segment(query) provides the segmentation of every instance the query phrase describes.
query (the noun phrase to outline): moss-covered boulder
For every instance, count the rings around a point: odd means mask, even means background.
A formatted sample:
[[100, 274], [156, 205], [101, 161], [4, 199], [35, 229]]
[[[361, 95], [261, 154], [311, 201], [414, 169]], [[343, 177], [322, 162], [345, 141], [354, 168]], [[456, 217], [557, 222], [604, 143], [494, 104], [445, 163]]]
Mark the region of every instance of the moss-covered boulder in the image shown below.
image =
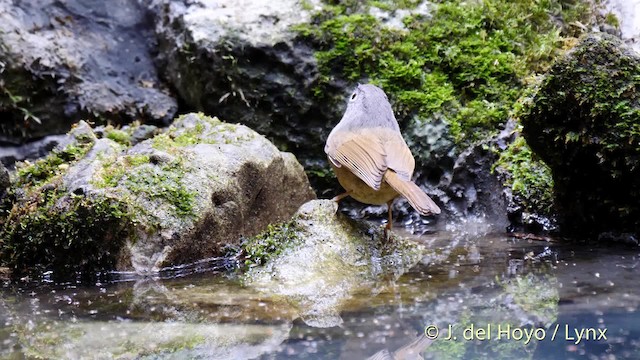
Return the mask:
[[[247, 262], [263, 264], [251, 268], [245, 275], [245, 284], [268, 294], [283, 296], [296, 308], [300, 317], [309, 325], [319, 327], [329, 327], [341, 324], [339, 313], [349, 298], [358, 291], [376, 291], [376, 286], [382, 286], [380, 280], [387, 278], [397, 278], [422, 259], [424, 247], [418, 243], [403, 239], [392, 234], [390, 240], [385, 238], [379, 226], [351, 220], [337, 213], [337, 204], [329, 200], [314, 200], [303, 205], [289, 223], [253, 238], [243, 245]], [[270, 248], [273, 237], [280, 237], [276, 247]]]
[[0, 119], [0, 142], [16, 143], [39, 138], [45, 135], [66, 133], [74, 122], [84, 119], [94, 122], [126, 123], [136, 120], [166, 124], [173, 118], [177, 110], [177, 102], [159, 80], [152, 56], [154, 50], [153, 25], [148, 19], [147, 9], [138, 1], [126, 0], [113, 7], [106, 3], [69, 0], [62, 3], [49, 0], [38, 0], [18, 3], [2, 1], [0, 5]]
[[303, 169], [292, 154], [280, 152], [266, 139], [244, 126], [230, 124], [198, 114], [189, 114], [178, 119], [166, 131], [132, 146], [128, 145], [135, 129], [129, 128], [130, 132], [109, 128], [99, 138], [84, 121], [70, 133], [67, 143], [43, 159], [18, 167], [11, 192], [15, 201], [0, 231], [2, 261], [14, 269], [17, 274], [35, 269], [52, 270], [59, 275], [75, 271], [122, 270], [154, 271], [164, 266], [192, 261], [221, 254], [225, 246], [239, 242], [241, 237], [257, 234], [269, 224], [288, 219], [302, 203], [314, 197]]
[[551, 167], [555, 189], [555, 198], [564, 232], [572, 235], [593, 237], [605, 232], [640, 234], [640, 97], [637, 92], [640, 87], [640, 56], [616, 38], [605, 34], [594, 34], [585, 38], [569, 53], [554, 65], [531, 100], [530, 104], [524, 108], [521, 118], [524, 126], [524, 135], [529, 145]]

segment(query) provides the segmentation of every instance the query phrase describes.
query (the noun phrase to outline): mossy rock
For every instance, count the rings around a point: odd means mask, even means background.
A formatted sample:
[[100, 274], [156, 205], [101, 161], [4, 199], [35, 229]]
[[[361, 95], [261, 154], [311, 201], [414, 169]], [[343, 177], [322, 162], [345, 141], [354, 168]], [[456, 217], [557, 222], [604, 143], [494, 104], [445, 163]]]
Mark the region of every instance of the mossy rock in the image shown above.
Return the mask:
[[555, 186], [555, 198], [564, 231], [567, 235], [594, 237], [603, 232], [633, 233], [638, 234], [640, 230], [640, 157], [640, 98], [636, 91], [640, 86], [640, 57], [617, 38], [604, 34], [594, 34], [585, 38], [569, 53], [554, 65], [527, 106], [523, 108], [521, 117], [524, 128], [523, 133], [529, 145], [551, 169]]
[[337, 203], [329, 200], [313, 200], [302, 205], [292, 220], [246, 241], [242, 246], [244, 256], [252, 267], [244, 274], [245, 284], [267, 294], [281, 296], [288, 300], [298, 311], [302, 319], [311, 326], [328, 327], [339, 325], [341, 321], [339, 314], [341, 306], [357, 291], [381, 285], [381, 279], [396, 278], [408, 270], [423, 257], [424, 246], [393, 234], [387, 240], [379, 226], [352, 220], [337, 212]]
[[225, 246], [239, 242], [242, 236], [254, 235], [272, 223], [287, 220], [302, 203], [314, 197], [303, 169], [291, 154], [280, 152], [266, 139], [244, 126], [228, 124], [201, 114], [189, 114], [179, 118], [164, 132], [130, 147], [112, 139], [113, 131], [107, 131], [101, 139], [83, 122], [71, 132], [66, 145], [55, 150], [46, 158], [17, 167], [10, 194], [14, 201], [0, 233], [2, 244], [0, 255], [3, 263], [14, 269], [16, 275], [43, 270], [53, 270], [56, 275], [65, 276], [78, 271], [91, 275], [98, 271], [119, 270], [156, 271], [165, 266], [184, 263], [222, 254]]

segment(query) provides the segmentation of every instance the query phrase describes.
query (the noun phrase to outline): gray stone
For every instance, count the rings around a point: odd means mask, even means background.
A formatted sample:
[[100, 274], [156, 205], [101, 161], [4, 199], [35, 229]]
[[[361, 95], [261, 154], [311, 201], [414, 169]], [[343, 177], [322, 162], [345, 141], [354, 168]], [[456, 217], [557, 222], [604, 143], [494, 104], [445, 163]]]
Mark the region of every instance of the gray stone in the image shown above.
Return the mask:
[[11, 185], [9, 173], [7, 169], [1, 164], [0, 165], [0, 199], [5, 193], [7, 188]]
[[176, 100], [170, 96], [158, 78], [151, 55], [154, 50], [153, 29], [146, 9], [135, 0], [121, 0], [116, 2], [35, 0], [24, 2], [0, 1], [0, 111], [5, 119], [0, 125], [0, 141], [15, 144], [47, 135], [65, 133], [73, 123], [83, 119], [99, 122], [127, 123], [139, 119], [144, 121], [165, 124], [172, 119], [177, 109]]
[[620, 24], [619, 33], [620, 37], [637, 52], [640, 51], [640, 1], [636, 0], [606, 0], [602, 3], [602, 7], [616, 16]]

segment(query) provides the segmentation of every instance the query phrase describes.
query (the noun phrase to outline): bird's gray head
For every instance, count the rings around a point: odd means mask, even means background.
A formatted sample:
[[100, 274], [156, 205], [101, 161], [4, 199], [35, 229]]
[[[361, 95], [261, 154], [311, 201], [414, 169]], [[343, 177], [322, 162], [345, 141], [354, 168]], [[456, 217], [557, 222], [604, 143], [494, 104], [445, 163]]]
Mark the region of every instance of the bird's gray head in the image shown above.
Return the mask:
[[386, 95], [382, 89], [370, 84], [358, 85], [349, 98], [346, 110], [339, 124], [347, 130], [356, 130], [361, 128], [376, 127], [381, 127], [394, 129], [399, 131], [398, 123], [394, 116], [391, 106]]

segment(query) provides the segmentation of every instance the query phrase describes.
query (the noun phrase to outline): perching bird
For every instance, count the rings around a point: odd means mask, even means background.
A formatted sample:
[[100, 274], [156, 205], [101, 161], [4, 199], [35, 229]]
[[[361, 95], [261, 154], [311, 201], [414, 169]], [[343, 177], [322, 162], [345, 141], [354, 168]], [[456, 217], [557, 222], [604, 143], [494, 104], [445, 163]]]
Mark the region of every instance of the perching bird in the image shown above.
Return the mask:
[[415, 165], [415, 160], [402, 136], [388, 99], [383, 90], [373, 85], [359, 85], [351, 95], [345, 113], [340, 121], [330, 133], [325, 146], [325, 151], [339, 182], [346, 192], [332, 199], [338, 201], [348, 195], [363, 203], [376, 205], [387, 204], [389, 219], [384, 232], [391, 228], [392, 221], [391, 204], [398, 195], [404, 196], [415, 210], [424, 215], [439, 214], [441, 210], [426, 193], [411, 180]]

